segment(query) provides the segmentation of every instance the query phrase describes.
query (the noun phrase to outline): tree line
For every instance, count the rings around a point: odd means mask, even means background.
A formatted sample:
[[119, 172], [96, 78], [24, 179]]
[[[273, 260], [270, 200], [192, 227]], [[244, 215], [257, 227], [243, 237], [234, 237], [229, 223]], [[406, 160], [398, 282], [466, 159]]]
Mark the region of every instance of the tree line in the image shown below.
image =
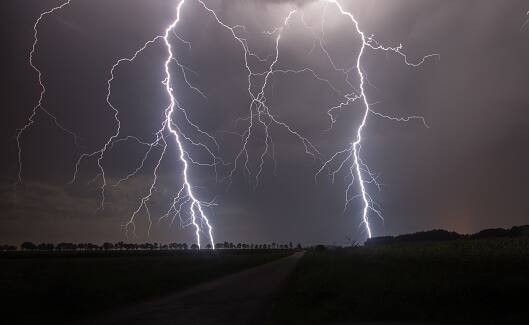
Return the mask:
[[529, 237], [529, 225], [523, 226], [515, 226], [509, 229], [497, 228], [485, 229], [473, 234], [464, 234], [464, 235], [440, 229], [427, 231], [418, 232], [410, 234], [406, 234], [395, 236], [389, 236], [375, 237], [367, 240], [365, 245], [370, 246], [406, 243], [435, 242], [441, 241], [462, 240], [490, 239], [495, 238], [510, 238]]
[[[57, 244], [47, 243], [42, 243], [38, 244], [31, 242], [25, 242], [20, 245], [20, 249], [24, 251], [84, 251], [107, 250], [195, 250], [200, 249], [196, 243], [189, 245], [186, 243], [172, 243], [166, 244], [156, 243], [126, 243], [121, 241], [116, 243], [105, 242], [100, 245], [89, 243], [76, 243], [62, 242]], [[238, 243], [224, 241], [215, 245], [215, 249], [259, 249], [263, 250], [280, 249], [294, 249], [293, 243], [281, 244], [274, 242], [270, 244]], [[0, 251], [11, 251], [18, 250], [19, 247], [12, 245], [0, 245]], [[212, 249], [211, 244], [206, 244], [205, 249]], [[302, 249], [299, 243], [294, 247], [297, 249]]]

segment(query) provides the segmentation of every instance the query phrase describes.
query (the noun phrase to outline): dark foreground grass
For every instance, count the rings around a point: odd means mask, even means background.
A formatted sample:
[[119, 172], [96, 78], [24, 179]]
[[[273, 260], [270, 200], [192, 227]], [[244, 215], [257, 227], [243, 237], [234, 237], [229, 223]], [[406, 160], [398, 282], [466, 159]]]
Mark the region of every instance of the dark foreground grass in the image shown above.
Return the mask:
[[319, 251], [308, 251], [298, 265], [284, 294], [274, 307], [271, 324], [307, 324], [336, 323], [356, 321], [425, 321], [475, 323], [525, 323], [529, 318], [529, 239], [498, 239], [377, 247], [362, 247], [346, 249]]
[[227, 250], [223, 251], [159, 251], [137, 252], [102, 252], [26, 253], [22, 252], [0, 255], [0, 284], [2, 300], [2, 320], [11, 319], [17, 323], [25, 323], [37, 320], [42, 323], [52, 320], [56, 323], [65, 323], [109, 309], [151, 297], [179, 290], [234, 272], [283, 257], [291, 253], [286, 251], [248, 251]]

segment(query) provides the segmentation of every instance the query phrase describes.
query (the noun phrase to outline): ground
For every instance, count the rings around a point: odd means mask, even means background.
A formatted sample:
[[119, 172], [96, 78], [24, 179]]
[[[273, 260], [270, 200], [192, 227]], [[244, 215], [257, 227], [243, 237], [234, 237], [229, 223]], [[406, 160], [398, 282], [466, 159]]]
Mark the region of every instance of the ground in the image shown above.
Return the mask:
[[4, 255], [0, 259], [1, 283], [4, 315], [15, 315], [20, 319], [30, 318], [44, 320], [51, 317], [57, 323], [83, 320], [83, 324], [362, 324], [384, 324], [389, 321], [452, 323], [523, 323], [529, 316], [526, 297], [529, 290], [529, 239], [460, 240], [444, 242], [327, 249], [308, 249], [304, 252], [286, 251], [226, 251], [149, 252], [77, 253], [73, 255], [49, 254], [43, 256], [27, 254]]
[[519, 321], [523, 324], [529, 317], [527, 294], [529, 290], [529, 239], [495, 239], [491, 240], [467, 240], [438, 243], [428, 243], [315, 251], [307, 252], [295, 271], [274, 310], [274, 324], [306, 324], [337, 323], [359, 321], [424, 321], [474, 323], [507, 323]]
[[87, 252], [18, 252], [0, 255], [0, 287], [2, 291], [2, 318], [15, 320], [19, 323], [53, 319], [55, 323], [68, 323], [72, 320], [82, 319], [153, 297], [179, 291], [213, 279], [287, 256], [291, 253], [279, 250], [269, 251], [251, 250], [189, 251], [151, 251], [133, 252], [119, 251], [107, 252], [103, 251]]
[[281, 294], [283, 286], [304, 252], [297, 252], [287, 257], [228, 276], [198, 286], [172, 295], [131, 306], [118, 311], [109, 313], [83, 323], [84, 324], [98, 324], [111, 325], [123, 324], [132, 325], [147, 324], [151, 325], [164, 324], [259, 324], [264, 321], [274, 301]]

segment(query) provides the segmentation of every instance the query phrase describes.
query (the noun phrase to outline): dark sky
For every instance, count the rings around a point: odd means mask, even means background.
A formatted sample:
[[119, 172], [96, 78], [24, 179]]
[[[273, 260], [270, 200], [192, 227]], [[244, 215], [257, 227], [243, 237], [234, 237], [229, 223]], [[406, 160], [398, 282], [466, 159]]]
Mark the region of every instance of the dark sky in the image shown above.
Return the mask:
[[[464, 233], [491, 227], [505, 227], [529, 223], [529, 111], [529, 27], [519, 30], [527, 19], [528, 1], [467, 0], [463, 1], [421, 0], [340, 1], [355, 14], [367, 35], [374, 34], [381, 43], [394, 46], [402, 42], [412, 62], [430, 53], [440, 53], [441, 60], [434, 59], [415, 69], [404, 65], [400, 56], [370, 50], [365, 53], [363, 66], [371, 84], [365, 89], [377, 112], [396, 116], [423, 115], [431, 128], [425, 128], [420, 122], [396, 123], [370, 115], [364, 134], [362, 160], [380, 175], [381, 191], [371, 186], [370, 191], [383, 210], [384, 222], [371, 215], [374, 235], [397, 234], [442, 227]], [[87, 184], [97, 173], [94, 159], [83, 163], [76, 183], [68, 186], [79, 154], [99, 149], [116, 128], [105, 98], [110, 68], [117, 59], [131, 54], [146, 41], [161, 33], [174, 18], [176, 0], [73, 0], [71, 6], [43, 20], [35, 62], [43, 72], [48, 91], [43, 105], [70, 129], [81, 135], [83, 148], [79, 148], [43, 114], [38, 114], [35, 125], [23, 137], [23, 183], [13, 190], [17, 170], [16, 129], [24, 124], [40, 93], [35, 73], [28, 65], [34, 22], [42, 11], [57, 5], [58, 1], [10, 0], [1, 2], [2, 71], [1, 170], [0, 241], [16, 243], [23, 241], [111, 241], [124, 240], [120, 228], [148, 189], [156, 156], [151, 157], [137, 176], [117, 187], [110, 187], [105, 211], [99, 211], [98, 183]], [[226, 183], [216, 183], [212, 168], [193, 167], [190, 176], [202, 200], [216, 199], [218, 206], [208, 211], [215, 230], [216, 241], [331, 243], [344, 244], [347, 236], [362, 242], [366, 235], [361, 224], [361, 201], [355, 200], [343, 214], [345, 181], [342, 173], [333, 185], [324, 177], [313, 179], [322, 162], [305, 155], [303, 146], [283, 129], [274, 126], [271, 131], [276, 145], [277, 175], [268, 156], [258, 186], [255, 190], [239, 168], [229, 189]], [[249, 102], [241, 47], [195, 0], [187, 0], [177, 32], [192, 44], [191, 50], [173, 38], [177, 59], [195, 71], [189, 79], [207, 94], [207, 100], [186, 88], [178, 69], [174, 68], [176, 97], [184, 104], [191, 119], [219, 139], [221, 158], [233, 162], [240, 145], [238, 137], [230, 132], [242, 132], [233, 121], [247, 112]], [[267, 91], [268, 103], [275, 115], [312, 141], [326, 159], [349, 144], [364, 109], [359, 102], [338, 113], [338, 121], [331, 132], [323, 132], [330, 126], [326, 110], [337, 103], [337, 95], [309, 74], [276, 75]], [[166, 50], [160, 43], [147, 49], [134, 63], [120, 66], [113, 87], [112, 101], [120, 111], [123, 135], [133, 135], [152, 142], [168, 101], [162, 83]], [[263, 57], [274, 52], [272, 39], [261, 32], [278, 26], [296, 2], [231, 0], [227, 1], [206, 1], [228, 25], [246, 25], [249, 46]], [[312, 36], [301, 24], [300, 16], [294, 16], [282, 35], [278, 69], [312, 68], [342, 91], [347, 87], [318, 48], [311, 52]], [[351, 67], [360, 45], [349, 21], [329, 7], [325, 32], [328, 47], [339, 66]], [[170, 205], [172, 195], [180, 186], [181, 167], [176, 161], [176, 149], [172, 143], [159, 171], [159, 181], [149, 207], [155, 222]], [[129, 143], [117, 145], [106, 157], [104, 163], [110, 181], [123, 177], [139, 163], [144, 148]], [[137, 233], [140, 241], [193, 241], [193, 228], [156, 221], [147, 239], [144, 212], [137, 216]], [[257, 130], [250, 144], [250, 166], [255, 174], [260, 151], [264, 145], [262, 130]], [[310, 24], [319, 27], [322, 4], [314, 1], [302, 7]], [[196, 159], [205, 157], [197, 151]]]

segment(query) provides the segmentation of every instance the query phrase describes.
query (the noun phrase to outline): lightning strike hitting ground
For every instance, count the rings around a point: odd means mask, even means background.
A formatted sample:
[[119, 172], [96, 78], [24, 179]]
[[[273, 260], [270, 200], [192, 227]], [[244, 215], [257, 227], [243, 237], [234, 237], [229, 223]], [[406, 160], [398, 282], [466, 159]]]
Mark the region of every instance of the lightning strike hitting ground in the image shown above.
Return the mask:
[[[304, 12], [299, 8], [290, 10], [283, 20], [282, 25], [263, 33], [273, 39], [274, 53], [262, 58], [251, 50], [244, 35], [247, 31], [244, 25], [227, 25], [203, 0], [179, 0], [176, 7], [176, 17], [163, 33], [146, 42], [130, 56], [118, 59], [112, 66], [107, 84], [106, 103], [112, 112], [116, 125], [114, 132], [99, 150], [80, 155], [76, 163], [71, 183], [76, 181], [82, 163], [88, 159], [95, 159], [99, 172], [89, 183], [100, 181], [100, 210], [104, 209], [106, 197], [105, 192], [109, 183], [104, 166], [105, 155], [119, 143], [132, 141], [144, 147], [145, 151], [138, 165], [124, 177], [113, 182], [112, 186], [118, 186], [136, 176], [143, 168], [148, 158], [157, 153], [151, 181], [145, 194], [141, 198], [139, 204], [123, 227], [125, 234], [131, 233], [136, 236], [135, 219], [143, 209], [147, 216], [149, 235], [152, 223], [149, 203], [155, 191], [159, 176], [159, 169], [166, 155], [168, 146], [174, 140], [178, 154], [178, 160], [182, 166], [182, 183], [172, 200], [172, 204], [164, 215], [159, 218], [158, 223], [168, 218], [172, 224], [178, 217], [182, 226], [192, 225], [195, 230], [196, 242], [200, 249], [203, 239], [201, 235], [205, 231], [210, 246], [214, 249], [213, 227], [206, 214], [206, 209], [216, 205], [215, 198], [210, 201], [202, 201], [197, 197], [189, 175], [191, 165], [212, 167], [219, 181], [218, 166], [233, 166], [226, 176], [220, 179], [231, 184], [234, 175], [242, 164], [243, 173], [254, 188], [258, 186], [267, 156], [273, 161], [275, 175], [277, 164], [275, 157], [275, 145], [272, 135], [272, 126], [282, 128], [299, 141], [308, 156], [321, 161], [322, 165], [314, 177], [328, 169], [332, 182], [340, 171], [348, 166], [350, 181], [345, 192], [345, 213], [351, 200], [358, 197], [363, 201], [362, 220], [369, 238], [373, 235], [368, 216], [372, 213], [382, 217], [380, 210], [368, 192], [367, 184], [379, 186], [376, 176], [360, 158], [364, 131], [370, 114], [399, 122], [418, 120], [428, 127], [424, 118], [420, 116], [398, 117], [390, 116], [374, 111], [365, 91], [366, 84], [372, 85], [367, 78], [361, 62], [367, 49], [392, 52], [402, 57], [405, 64], [411, 67], [417, 67], [436, 54], [424, 56], [419, 62], [411, 62], [402, 51], [403, 46], [385, 47], [362, 31], [354, 15], [347, 11], [335, 0], [326, 0], [322, 13], [320, 34], [305, 21]], [[172, 36], [192, 51], [192, 44], [176, 33], [186, 1], [196, 1], [240, 45], [243, 52], [243, 69], [247, 71], [247, 91], [249, 99], [248, 114], [236, 120], [236, 125], [247, 123], [241, 133], [235, 132], [241, 139], [241, 146], [232, 163], [226, 163], [219, 155], [220, 146], [216, 138], [205, 131], [189, 118], [187, 111], [178, 100], [172, 85], [174, 81], [173, 64], [189, 89], [202, 98], [207, 98], [206, 93], [189, 81], [188, 73], [199, 75], [190, 68], [182, 64], [174, 54]], [[329, 131], [337, 120], [337, 110], [343, 109], [360, 100], [364, 109], [353, 139], [348, 148], [336, 153], [327, 160], [323, 159], [318, 149], [308, 138], [273, 114], [268, 104], [267, 91], [271, 84], [270, 80], [275, 74], [294, 75], [308, 74], [328, 87], [339, 99], [338, 104], [327, 110], [330, 121]], [[166, 50], [163, 84], [169, 103], [164, 112], [164, 117], [152, 143], [131, 135], [122, 136], [118, 108], [112, 103], [112, 86], [118, 69], [124, 64], [132, 64], [147, 48], [156, 43], [162, 43]], [[296, 69], [278, 68], [280, 57], [280, 41], [292, 18], [296, 15], [315, 39], [309, 54], [319, 48], [334, 71], [341, 74], [348, 89], [344, 93], [329, 80], [322, 77], [312, 68], [304, 67]], [[329, 5], [335, 6], [340, 14], [350, 19], [354, 27], [353, 32], [360, 37], [362, 43], [353, 67], [338, 67], [326, 46], [325, 37], [325, 15]], [[38, 40], [38, 27], [42, 19], [70, 4], [70, 0], [41, 14], [34, 26], [34, 41], [30, 56], [30, 65], [38, 74], [41, 91], [39, 100], [25, 126], [17, 132], [17, 141], [19, 152], [19, 182], [22, 174], [22, 154], [20, 139], [22, 133], [32, 125], [39, 109], [48, 114], [59, 128], [73, 136], [77, 144], [77, 135], [62, 126], [55, 117], [41, 106], [46, 91], [41, 72], [33, 62]], [[249, 143], [258, 128], [264, 132], [264, 146], [258, 155], [257, 169], [252, 171], [250, 165]], [[206, 162], [195, 159], [186, 147], [196, 148], [206, 153], [210, 160]], [[197, 139], [184, 133], [182, 123], [191, 128], [203, 138]], [[351, 197], [350, 193], [357, 180], [359, 187], [359, 195]], [[351, 80], [351, 72], [356, 73], [360, 81], [357, 87]], [[338, 167], [330, 170], [330, 165], [338, 162]]]
[[[336, 0], [325, 0], [327, 3], [335, 6], [341, 15], [348, 17], [351, 21], [354, 27], [354, 31], [360, 38], [362, 43], [359, 51], [356, 57], [354, 69], [360, 78], [359, 90], [355, 91], [355, 87], [349, 82], [349, 72], [353, 69], [338, 68], [326, 48], [324, 38], [325, 9], [322, 18], [322, 36], [319, 40], [319, 45], [331, 63], [332, 67], [337, 71], [342, 71], [345, 75], [345, 79], [352, 89], [352, 93], [345, 95], [345, 101], [327, 111], [331, 119], [331, 127], [336, 120], [333, 113], [334, 110], [348, 105], [358, 100], [362, 101], [364, 109], [360, 123], [356, 129], [353, 141], [348, 148], [338, 152], [325, 162], [321, 168], [316, 174], [316, 177], [339, 157], [344, 157], [338, 167], [338, 168], [330, 172], [331, 177], [334, 182], [335, 175], [343, 169], [348, 161], [353, 160], [349, 168], [349, 175], [350, 181], [345, 192], [345, 201], [344, 212], [346, 211], [350, 201], [357, 197], [361, 198], [363, 204], [362, 213], [362, 223], [365, 227], [368, 237], [372, 238], [372, 231], [369, 218], [371, 212], [382, 218], [381, 211], [370, 195], [367, 188], [367, 184], [374, 184], [379, 187], [376, 175], [374, 175], [366, 164], [362, 160], [360, 154], [362, 146], [363, 134], [370, 113], [380, 117], [386, 118], [395, 121], [402, 121], [406, 122], [415, 119], [419, 119], [427, 126], [424, 118], [419, 116], [403, 117], [394, 117], [385, 115], [374, 111], [366, 95], [365, 86], [368, 82], [362, 64], [362, 60], [367, 49], [378, 50], [386, 52], [392, 52], [401, 56], [405, 64], [412, 67], [417, 67], [421, 65], [430, 57], [440, 57], [436, 54], [428, 55], [424, 57], [420, 61], [415, 63], [409, 61], [407, 56], [402, 51], [403, 45], [395, 47], [386, 47], [380, 44], [371, 36], [367, 36], [361, 29], [359, 23], [353, 14], [343, 9], [342, 5]], [[361, 195], [350, 197], [350, 192], [354, 184], [355, 179], [358, 183]]]
[[[174, 35], [177, 40], [185, 44], [191, 51], [191, 43], [180, 37], [174, 30], [180, 19], [185, 0], [180, 0], [177, 6], [176, 19], [168, 26], [163, 35], [159, 35], [145, 43], [129, 57], [120, 58], [112, 65], [107, 83], [106, 103], [111, 110], [116, 124], [116, 129], [100, 149], [79, 155], [70, 184], [76, 181], [82, 163], [88, 159], [95, 158], [99, 172], [88, 184], [100, 181], [101, 200], [99, 209], [104, 210], [106, 197], [105, 192], [108, 185], [108, 179], [104, 166], [105, 155], [117, 144], [128, 141], [133, 141], [145, 147], [146, 151], [139, 165], [131, 172], [112, 185], [117, 186], [137, 175], [144, 166], [145, 161], [159, 148], [160, 152], [152, 175], [153, 179], [146, 194], [141, 199], [139, 204], [123, 227], [126, 235], [130, 230], [135, 237], [135, 218], [143, 208], [146, 212], [149, 226], [148, 233], [152, 224], [148, 203], [152, 196], [158, 180], [158, 170], [166, 153], [168, 136], [172, 136], [176, 142], [179, 154], [178, 158], [183, 166], [183, 185], [177, 193], [169, 210], [158, 221], [171, 217], [172, 223], [177, 216], [184, 227], [188, 224], [185, 217], [187, 215], [195, 229], [197, 244], [201, 246], [201, 230], [205, 227], [210, 244], [214, 249], [213, 229], [205, 213], [205, 208], [216, 205], [213, 200], [208, 202], [198, 200], [188, 177], [190, 164], [213, 167], [217, 176], [217, 165], [228, 166], [218, 155], [219, 145], [216, 138], [204, 131], [189, 119], [186, 111], [176, 99], [171, 83], [173, 79], [171, 72], [171, 64], [175, 63], [188, 87], [205, 99], [206, 94], [188, 81], [187, 74], [194, 71], [180, 63], [173, 53], [170, 37]], [[164, 67], [165, 77], [163, 83], [170, 102], [165, 112], [165, 118], [153, 141], [149, 142], [130, 135], [121, 137], [121, 123], [118, 109], [112, 102], [112, 87], [118, 69], [124, 64], [133, 63], [142, 52], [158, 41], [163, 41], [168, 54]], [[200, 0], [195, 0], [208, 12], [212, 14], [219, 25], [226, 29], [241, 46], [244, 52], [244, 65], [248, 72], [248, 91], [251, 101], [250, 106], [249, 125], [242, 136], [243, 145], [235, 160], [234, 168], [224, 180], [232, 177], [237, 168], [237, 161], [245, 154], [245, 170], [251, 175], [248, 165], [249, 159], [247, 145], [255, 123], [261, 125], [266, 133], [265, 148], [260, 156], [259, 170], [254, 178], [257, 187], [264, 163], [265, 157], [269, 152], [269, 146], [274, 146], [268, 127], [273, 123], [286, 129], [300, 140], [309, 155], [316, 156], [317, 150], [310, 142], [287, 124], [274, 117], [267, 106], [265, 94], [268, 79], [274, 73], [273, 69], [279, 58], [279, 43], [282, 32], [291, 17], [296, 11], [292, 10], [285, 19], [283, 25], [268, 33], [275, 36], [275, 54], [262, 58], [251, 51], [245, 39], [236, 33], [247, 31], [244, 26], [238, 25], [231, 27], [224, 23], [213, 10]], [[186, 123], [197, 132], [208, 139], [214, 147], [185, 135], [174, 118], [178, 110]], [[202, 149], [211, 157], [211, 161], [206, 163], [195, 160], [185, 148], [182, 141], [186, 141], [191, 146]], [[33, 65], [33, 55], [37, 41], [37, 27], [44, 16], [52, 13], [70, 4], [70, 0], [61, 5], [45, 12], [40, 16], [35, 25], [35, 42], [30, 57], [30, 63], [39, 74], [40, 82], [42, 73]], [[268, 68], [264, 71], [254, 72], [249, 62], [255, 58], [259, 63], [268, 64]], [[28, 124], [21, 130], [20, 134], [33, 123], [33, 117], [37, 109], [43, 109], [41, 104], [45, 89], [41, 81], [42, 90], [41, 97]], [[254, 92], [253, 77], [264, 77], [258, 92]], [[300, 73], [303, 71], [276, 71], [284, 73]], [[55, 118], [56, 123], [64, 130], [74, 134], [61, 126]], [[275, 166], [274, 153], [272, 157]]]
[[34, 57], [37, 51], [39, 27], [41, 23], [47, 16], [59, 11], [70, 4], [71, 0], [67, 0], [62, 4], [40, 14], [33, 27], [34, 32], [33, 37], [33, 42], [29, 56], [29, 64], [33, 70], [37, 73], [39, 85], [41, 90], [36, 104], [33, 108], [29, 117], [25, 125], [17, 130], [16, 138], [18, 153], [18, 166], [17, 181], [16, 186], [22, 182], [22, 174], [23, 170], [21, 138], [24, 132], [25, 132], [34, 125], [37, 114], [40, 111], [44, 113], [53, 120], [54, 124], [62, 131], [72, 136], [75, 144], [79, 147], [79, 138], [77, 134], [63, 126], [55, 116], [42, 105], [46, 94], [46, 88], [44, 82], [42, 73], [38, 66], [34, 61]]
[[[139, 204], [123, 227], [126, 235], [131, 230], [132, 234], [136, 236], [135, 218], [143, 208], [146, 212], [148, 220], [148, 235], [150, 232], [152, 221], [148, 203], [154, 193], [158, 178], [158, 170], [165, 156], [168, 144], [166, 139], [169, 135], [174, 138], [179, 153], [178, 158], [183, 166], [182, 176], [183, 180], [183, 185], [174, 198], [173, 203], [168, 212], [158, 220], [172, 216], [172, 221], [178, 216], [184, 226], [188, 224], [184, 217], [184, 208], [187, 207], [187, 214], [190, 218], [190, 222], [195, 228], [196, 242], [200, 249], [202, 240], [201, 235], [202, 230], [205, 226], [209, 243], [214, 250], [214, 243], [213, 230], [204, 208], [216, 205], [211, 202], [203, 202], [197, 198], [189, 179], [189, 164], [196, 164], [216, 168], [219, 163], [224, 164], [223, 160], [214, 153], [219, 147], [217, 140], [206, 132], [202, 130], [194, 123], [190, 121], [184, 108], [178, 103], [171, 85], [173, 78], [171, 71], [171, 64], [176, 63], [188, 87], [203, 97], [207, 97], [204, 93], [188, 81], [187, 72], [192, 70], [180, 63], [173, 53], [170, 37], [174, 35], [176, 39], [185, 44], [191, 49], [191, 43], [183, 39], [174, 31], [180, 20], [185, 0], [180, 0], [176, 8], [176, 18], [166, 29], [163, 35], [157, 36], [147, 42], [130, 57], [120, 59], [111, 67], [110, 78], [107, 82], [107, 104], [112, 109], [117, 126], [115, 132], [108, 140], [101, 149], [91, 153], [81, 155], [76, 164], [72, 182], [75, 181], [81, 163], [84, 159], [96, 156], [100, 173], [97, 177], [101, 177], [101, 209], [104, 208], [107, 179], [102, 161], [106, 152], [113, 148], [114, 144], [131, 138], [148, 148], [147, 149], [140, 163], [135, 170], [118, 180], [113, 186], [117, 186], [135, 176], [144, 166], [145, 161], [153, 152], [154, 148], [161, 147], [161, 152], [156, 161], [152, 176], [153, 178], [146, 195], [142, 197]], [[167, 95], [170, 102], [164, 113], [165, 117], [160, 128], [156, 133], [156, 139], [151, 143], [129, 136], [119, 139], [121, 126], [118, 109], [111, 103], [112, 86], [115, 76], [115, 71], [123, 62], [132, 63], [147, 47], [161, 40], [167, 51], [167, 56], [164, 65], [165, 76], [163, 83]], [[216, 149], [211, 149], [208, 145], [195, 141], [184, 134], [174, 119], [175, 110], [181, 111], [185, 121], [200, 134], [208, 138], [213, 144]], [[203, 163], [193, 160], [184, 147], [183, 140], [206, 151], [213, 160], [209, 163]]]

